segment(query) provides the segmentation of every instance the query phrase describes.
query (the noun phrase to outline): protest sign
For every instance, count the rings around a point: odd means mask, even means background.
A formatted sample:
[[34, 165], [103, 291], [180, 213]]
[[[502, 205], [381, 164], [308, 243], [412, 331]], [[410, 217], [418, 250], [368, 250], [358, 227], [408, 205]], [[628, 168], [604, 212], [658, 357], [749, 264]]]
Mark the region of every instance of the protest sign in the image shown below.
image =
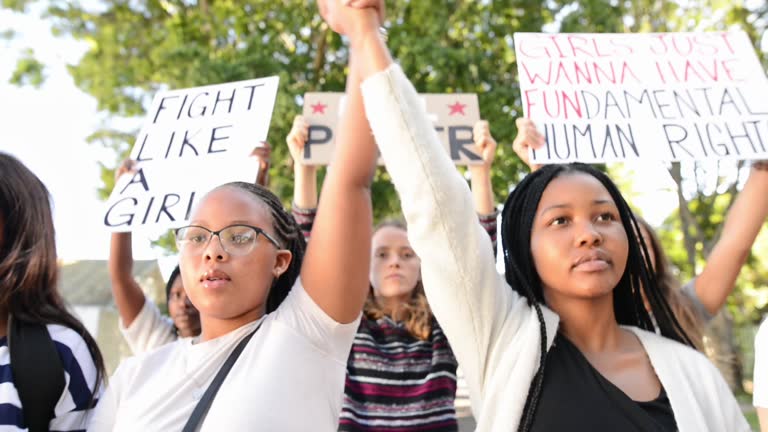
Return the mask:
[[[477, 96], [473, 94], [422, 94], [422, 99], [438, 134], [452, 160], [458, 165], [480, 164], [482, 159], [473, 141], [473, 126], [480, 118]], [[315, 92], [305, 94], [304, 100], [303, 115], [309, 126], [309, 136], [304, 153], [304, 163], [314, 165], [325, 165], [331, 163], [340, 115], [344, 105], [344, 93]]]
[[697, 159], [768, 159], [768, 81], [747, 35], [742, 32], [714, 32], [710, 33], [599, 34], [555, 34], [515, 33], [514, 38], [524, 115], [534, 121], [547, 140], [546, 147], [531, 153], [534, 163], [553, 163], [574, 161], [597, 162], [644, 159], [673, 161]]
[[253, 148], [266, 139], [277, 93], [278, 77], [260, 79], [161, 92], [156, 95], [132, 150], [130, 157], [137, 162], [137, 172], [119, 178], [107, 203], [103, 223], [111, 231], [132, 231], [139, 228], [154, 229], [168, 229], [184, 225], [189, 218], [194, 205], [206, 192], [219, 185], [233, 181], [253, 182], [256, 175], [256, 163], [248, 158]]

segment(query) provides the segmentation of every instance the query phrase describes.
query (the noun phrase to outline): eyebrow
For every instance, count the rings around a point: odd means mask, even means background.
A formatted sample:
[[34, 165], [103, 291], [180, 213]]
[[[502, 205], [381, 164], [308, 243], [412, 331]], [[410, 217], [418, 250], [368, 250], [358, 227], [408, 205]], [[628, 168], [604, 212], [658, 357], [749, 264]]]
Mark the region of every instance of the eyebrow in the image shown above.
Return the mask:
[[[549, 211], [557, 209], [563, 209], [570, 208], [573, 206], [570, 204], [557, 204], [548, 207], [542, 210], [539, 214], [543, 214]], [[599, 199], [592, 202], [593, 205], [607, 205], [605, 204], [616, 206], [616, 205], [612, 200], [608, 199]]]

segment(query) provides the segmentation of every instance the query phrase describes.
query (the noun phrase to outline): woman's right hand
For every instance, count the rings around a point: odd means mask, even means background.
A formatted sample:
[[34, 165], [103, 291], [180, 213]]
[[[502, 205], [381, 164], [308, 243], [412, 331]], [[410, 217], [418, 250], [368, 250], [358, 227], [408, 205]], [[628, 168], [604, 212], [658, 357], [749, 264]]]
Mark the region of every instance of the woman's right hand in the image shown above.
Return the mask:
[[318, 5], [321, 17], [334, 32], [348, 36], [352, 41], [363, 36], [367, 33], [378, 33], [378, 29], [383, 21], [385, 8], [383, 0], [317, 0]]
[[518, 132], [513, 142], [513, 149], [520, 159], [527, 165], [532, 172], [542, 167], [542, 165], [532, 163], [530, 160], [529, 148], [538, 149], [542, 148], [545, 144], [545, 139], [537, 129], [533, 121], [527, 118], [519, 118], [515, 120]]
[[294, 119], [292, 127], [286, 139], [290, 154], [296, 166], [304, 166], [304, 148], [307, 141], [308, 140], [309, 126], [302, 115], [297, 115]]
[[136, 173], [137, 163], [133, 160], [128, 158], [123, 160], [120, 165], [115, 172], [115, 182], [119, 181], [119, 178], [128, 173]]

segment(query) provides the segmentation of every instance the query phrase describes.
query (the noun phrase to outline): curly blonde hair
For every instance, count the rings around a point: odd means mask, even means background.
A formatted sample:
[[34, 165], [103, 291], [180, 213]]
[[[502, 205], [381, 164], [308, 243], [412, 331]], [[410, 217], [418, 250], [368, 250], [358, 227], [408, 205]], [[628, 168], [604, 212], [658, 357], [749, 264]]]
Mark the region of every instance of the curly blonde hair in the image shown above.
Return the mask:
[[[370, 286], [369, 293], [364, 306], [364, 313], [367, 318], [377, 320], [386, 316], [404, 323], [405, 327], [412, 336], [420, 340], [428, 340], [432, 329], [432, 322], [433, 316], [427, 300], [421, 280], [419, 280], [412, 291], [409, 299], [398, 312], [398, 317], [393, 317], [376, 299], [374, 293], [373, 286]], [[374, 234], [383, 228], [388, 227], [396, 228], [407, 232], [407, 227], [405, 223], [399, 220], [386, 220], [375, 227], [373, 232]]]

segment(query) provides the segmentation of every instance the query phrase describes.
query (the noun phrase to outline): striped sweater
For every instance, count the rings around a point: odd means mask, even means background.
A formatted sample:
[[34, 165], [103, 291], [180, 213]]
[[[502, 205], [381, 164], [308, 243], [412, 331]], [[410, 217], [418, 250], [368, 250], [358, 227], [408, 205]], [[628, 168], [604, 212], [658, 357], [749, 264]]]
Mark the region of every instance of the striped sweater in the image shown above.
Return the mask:
[[434, 319], [429, 339], [422, 341], [411, 336], [403, 324], [385, 317], [377, 320], [363, 318], [353, 344], [348, 362], [344, 401], [340, 420], [339, 431], [399, 432], [412, 431], [458, 431], [454, 403], [456, 388], [456, 372], [457, 364], [447, 340]]
[[[85, 341], [73, 330], [60, 325], [50, 324], [46, 326], [64, 367], [66, 387], [55, 408], [55, 415], [49, 425], [51, 431], [85, 431], [91, 410], [91, 402], [92, 392], [96, 377], [96, 368]], [[23, 411], [17, 390], [14, 385], [10, 362], [10, 353], [7, 342], [7, 337], [1, 337], [0, 342], [0, 431], [26, 431], [27, 427], [24, 420]]]

